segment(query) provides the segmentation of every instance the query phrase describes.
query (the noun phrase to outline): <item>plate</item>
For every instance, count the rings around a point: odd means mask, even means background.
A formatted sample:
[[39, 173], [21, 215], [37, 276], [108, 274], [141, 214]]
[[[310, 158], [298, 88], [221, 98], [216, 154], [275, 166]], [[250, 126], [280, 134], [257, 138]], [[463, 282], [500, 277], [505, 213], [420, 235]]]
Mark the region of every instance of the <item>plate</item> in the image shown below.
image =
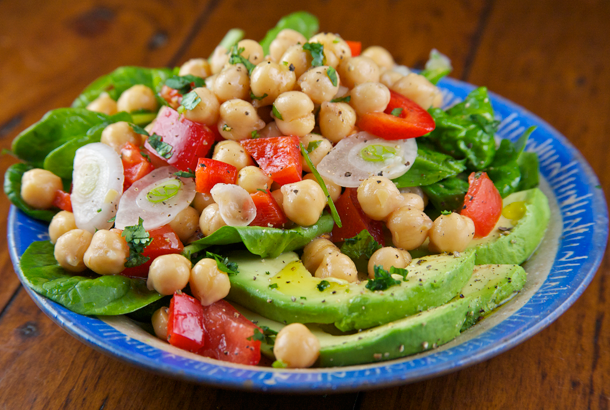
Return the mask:
[[[563, 136], [542, 120], [524, 109], [497, 95], [489, 93], [500, 124], [498, 133], [499, 137], [516, 140], [527, 127], [534, 125], [538, 127], [529, 140], [526, 149], [539, 155], [542, 180], [541, 187], [549, 197], [552, 209], [552, 222], [541, 246], [525, 266], [528, 273], [528, 281], [523, 291], [496, 312], [449, 343], [434, 350], [394, 361], [340, 368], [291, 370], [241, 366], [214, 361], [172, 347], [145, 332], [124, 317], [98, 318], [76, 314], [26, 288], [33, 300], [53, 320], [76, 338], [101, 351], [133, 365], [165, 375], [194, 382], [226, 388], [260, 391], [316, 393], [359, 390], [392, 386], [421, 380], [448, 373], [484, 361], [517, 345], [546, 327], [567, 309], [583, 292], [594, 276], [604, 254], [608, 232], [608, 216], [606, 203], [597, 178], [583, 157]], [[23, 283], [19, 262], [20, 256], [32, 241], [48, 239], [46, 224], [31, 219], [12, 206], [9, 216], [8, 236], [10, 253], [16, 271]], [[447, 77], [439, 83], [447, 105], [451, 105], [465, 97], [475, 87]]]

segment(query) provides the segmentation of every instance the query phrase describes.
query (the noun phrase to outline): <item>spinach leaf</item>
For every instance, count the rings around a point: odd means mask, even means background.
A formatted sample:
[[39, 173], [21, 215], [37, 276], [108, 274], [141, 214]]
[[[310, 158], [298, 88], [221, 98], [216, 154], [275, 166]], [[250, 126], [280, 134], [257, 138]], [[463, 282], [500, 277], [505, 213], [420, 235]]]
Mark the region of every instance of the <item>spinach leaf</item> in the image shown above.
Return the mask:
[[107, 121], [109, 117], [107, 115], [90, 111], [82, 108], [60, 108], [46, 113], [40, 121], [34, 124], [19, 134], [13, 141], [12, 146], [12, 150], [15, 155], [22, 160], [30, 163], [37, 167], [42, 168], [45, 157], [53, 150], [73, 139], [86, 134], [88, 130], [94, 126]]
[[446, 179], [430, 185], [422, 187], [424, 193], [428, 196], [429, 200], [437, 210], [460, 210], [463, 205], [465, 195], [468, 190], [469, 186], [467, 179], [468, 175], [466, 174], [459, 174], [458, 176], [452, 177]]
[[[72, 107], [79, 108], [84, 108], [104, 92], [108, 93], [110, 97], [116, 101], [124, 91], [139, 83], [152, 89], [157, 94], [167, 79], [173, 75], [175, 70], [164, 68], [148, 68], [128, 66], [118, 68], [112, 72], [97, 79], [92, 83], [86, 87], [82, 94], [73, 102]], [[158, 97], [158, 102], [163, 103], [162, 99]]]
[[537, 187], [539, 184], [539, 164], [538, 155], [533, 152], [523, 152], [518, 158], [517, 162], [520, 171], [521, 177], [517, 190], [518, 191], [526, 190]]
[[19, 163], [11, 166], [6, 170], [4, 181], [4, 192], [13, 204], [27, 215], [33, 218], [49, 222], [57, 212], [53, 210], [40, 210], [32, 208], [25, 202], [21, 196], [21, 182], [23, 174], [33, 167], [23, 163]]
[[494, 158], [495, 150], [495, 143], [494, 136], [498, 123], [494, 120], [492, 107], [485, 87], [481, 87], [472, 91], [465, 100], [446, 111], [436, 108], [428, 110], [435, 120], [436, 128], [429, 134], [429, 138], [442, 151], [458, 159], [466, 159], [468, 168], [475, 170], [482, 170], [489, 166]]
[[208, 236], [193, 242], [184, 248], [183, 254], [189, 258], [193, 254], [213, 245], [226, 245], [238, 243], [243, 243], [250, 252], [263, 258], [273, 258], [278, 256], [282, 253], [301, 248], [318, 236], [331, 231], [334, 224], [332, 217], [324, 212], [316, 224], [308, 227], [298, 227], [291, 229], [270, 228], [254, 226], [235, 227], [231, 226], [224, 226]]
[[465, 164], [466, 160], [457, 160], [450, 156], [437, 151], [430, 147], [418, 146], [418, 155], [411, 168], [403, 175], [392, 180], [398, 188], [430, 185], [439, 181], [458, 174], [466, 169]]
[[277, 24], [273, 29], [269, 30], [264, 38], [260, 43], [263, 49], [265, 55], [269, 54], [269, 47], [271, 43], [277, 36], [282, 29], [292, 29], [304, 35], [304, 37], [308, 39], [314, 35], [319, 29], [319, 23], [317, 18], [308, 12], [300, 11], [288, 15], [281, 18]]
[[372, 236], [366, 229], [363, 230], [357, 235], [351, 238], [346, 239], [341, 247], [341, 252], [349, 257], [353, 260], [363, 257], [367, 258], [367, 259], [371, 257], [373, 253], [382, 247]]
[[92, 143], [100, 142], [103, 130], [110, 124], [121, 121], [131, 122], [131, 115], [125, 112], [121, 112], [108, 118], [103, 122], [94, 126], [88, 130], [84, 136], [75, 138], [56, 148], [47, 155], [44, 161], [44, 168], [52, 172], [62, 178], [68, 180], [72, 180], [73, 164], [76, 151], [83, 146]]
[[54, 257], [54, 245], [47, 241], [32, 243], [21, 257], [20, 265], [25, 279], [29, 287], [38, 293], [58, 303], [76, 313], [87, 315], [119, 315], [133, 312], [162, 298], [160, 294], [147, 290], [145, 280], [128, 278], [120, 275], [110, 275], [95, 277], [75, 276], [60, 267]]

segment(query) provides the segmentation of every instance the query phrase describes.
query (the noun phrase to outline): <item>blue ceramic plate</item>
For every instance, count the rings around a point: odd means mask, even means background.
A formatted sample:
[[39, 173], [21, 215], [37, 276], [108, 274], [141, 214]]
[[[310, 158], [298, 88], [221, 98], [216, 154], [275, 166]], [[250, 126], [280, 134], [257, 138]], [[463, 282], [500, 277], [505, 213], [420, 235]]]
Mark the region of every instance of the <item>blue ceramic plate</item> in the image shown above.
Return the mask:
[[[105, 318], [88, 317], [76, 314], [27, 289], [33, 299], [44, 312], [73, 336], [95, 348], [131, 364], [166, 375], [191, 381], [222, 387], [261, 391], [318, 393], [384, 387], [416, 381], [451, 372], [488, 359], [511, 348], [537, 333], [561, 315], [583, 292], [592, 279], [601, 261], [607, 241], [608, 219], [606, 203], [597, 178], [582, 156], [563, 136], [542, 120], [520, 107], [492, 93], [491, 98], [496, 114], [501, 121], [499, 136], [515, 141], [527, 127], [535, 124], [538, 128], [530, 138], [527, 149], [539, 155], [543, 179], [541, 187], [549, 197], [553, 213], [551, 225], [539, 250], [524, 266], [528, 272], [528, 281], [523, 291], [493, 314], [448, 344], [422, 354], [388, 362], [341, 368], [293, 370], [275, 369], [225, 364], [176, 349], [146, 333], [123, 317]], [[8, 233], [10, 252], [17, 273], [23, 281], [19, 263], [20, 256], [32, 241], [47, 239], [47, 225], [31, 219], [13, 207], [10, 212]], [[440, 84], [449, 105], [464, 98], [475, 87], [452, 79], [444, 79]]]

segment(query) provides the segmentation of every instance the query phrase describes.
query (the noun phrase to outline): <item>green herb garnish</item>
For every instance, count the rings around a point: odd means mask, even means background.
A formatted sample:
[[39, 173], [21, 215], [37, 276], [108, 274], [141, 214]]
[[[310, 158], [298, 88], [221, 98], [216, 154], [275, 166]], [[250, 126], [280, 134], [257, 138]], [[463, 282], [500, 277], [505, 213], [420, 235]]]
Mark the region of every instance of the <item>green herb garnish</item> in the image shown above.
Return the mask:
[[229, 60], [228, 63], [234, 65], [242, 63], [247, 69], [250, 76], [256, 65], [250, 62], [246, 57], [242, 56], [242, 54], [245, 50], [244, 46], [238, 48], [237, 44], [232, 46], [230, 50]]
[[359, 234], [351, 238], [346, 239], [341, 247], [341, 252], [354, 260], [363, 257], [369, 259], [373, 253], [382, 247], [366, 229], [363, 229]]
[[145, 152], [141, 150], [140, 149], [140, 153], [144, 159], [145, 158], [148, 162], [151, 162], [150, 156]]
[[278, 288], [278, 284], [276, 283], [272, 283], [274, 284], [270, 284], [268, 287], [271, 289], [276, 289]]
[[320, 66], [324, 65], [324, 52], [323, 54], [324, 48], [321, 43], [307, 43], [303, 45], [303, 49], [309, 51], [312, 57], [312, 67]]
[[372, 291], [382, 291], [387, 289], [392, 286], [400, 285], [400, 281], [393, 278], [390, 272], [386, 271], [381, 265], [374, 265], [374, 279], [369, 279], [365, 287]]
[[147, 262], [151, 258], [141, 254], [145, 248], [151, 244], [153, 240], [143, 226], [143, 219], [139, 218], [138, 224], [133, 226], [126, 226], [121, 235], [126, 241], [130, 250], [128, 258], [124, 265], [127, 268], [139, 266]]
[[191, 170], [193, 169], [188, 168], [188, 172], [182, 171], [175, 172], [174, 175], [179, 177], [190, 178], [195, 178], [195, 171]]
[[317, 286], [318, 290], [321, 292], [328, 288], [330, 285], [330, 283], [326, 280], [322, 280]]
[[349, 103], [351, 99], [351, 96], [349, 95], [346, 96], [332, 99], [331, 102], [332, 103], [336, 103], [340, 102]]
[[230, 275], [239, 273], [237, 263], [233, 262], [230, 262], [228, 258], [226, 257], [206, 251], [206, 258], [215, 259], [218, 269]]
[[162, 137], [157, 134], [153, 133], [148, 139], [148, 141], [152, 148], [162, 157], [166, 159], [170, 159], [173, 154], [172, 152], [173, 148], [171, 145], [166, 143], [162, 141]]
[[327, 76], [328, 76], [331, 81], [332, 85], [336, 87], [338, 84], [338, 79], [336, 71], [333, 67], [329, 67], [326, 71]]
[[202, 87], [205, 85], [205, 79], [189, 74], [184, 76], [173, 76], [166, 80], [165, 85], [170, 88], [177, 90], [181, 94], [185, 94], [191, 91], [192, 89]]
[[173, 197], [177, 195], [179, 191], [182, 186], [182, 182], [177, 179], [170, 179], [150, 190], [146, 195], [148, 201], [152, 203], [160, 203], [168, 200]]
[[306, 149], [301, 142], [300, 146], [302, 155], [321, 188], [326, 196], [328, 205], [331, 211], [331, 214], [336, 225], [340, 228], [342, 227], [341, 219], [336, 208], [323, 179], [313, 164]]
[[195, 91], [191, 91], [183, 96], [181, 103], [177, 110], [181, 115], [187, 110], [192, 110], [201, 102], [201, 98], [199, 96]]
[[322, 140], [319, 140], [315, 141], [310, 141], [306, 149], [308, 154], [312, 153], [313, 151], [319, 147], [322, 142]]
[[135, 133], [149, 137], [149, 133], [143, 128], [135, 124], [130, 124], [130, 126]]
[[277, 360], [273, 362], [272, 365], [273, 368], [287, 368], [287, 364], [286, 364], [280, 360]]
[[396, 155], [397, 150], [393, 147], [381, 144], [375, 144], [373, 145], [368, 145], [360, 150], [360, 154], [362, 158], [366, 161], [371, 162], [382, 162], [392, 158]]
[[260, 135], [258, 131], [257, 130], [253, 130], [251, 133], [251, 138], [256, 139], [256, 138], [260, 138]]
[[444, 210], [440, 212], [442, 213], [440, 214], [445, 215], [451, 215], [452, 213], [452, 212], [447, 210]]
[[392, 115], [396, 117], [400, 117], [402, 113], [403, 109], [404, 108], [396, 108], [391, 111], [391, 115]]
[[254, 95], [252, 91], [250, 91], [250, 96], [252, 100], [261, 100], [267, 97], [269, 95], [266, 93], [259, 97]]
[[114, 216], [106, 222], [110, 223], [114, 223], [116, 219], [116, 215]]
[[273, 103], [272, 108], [272, 112], [275, 117], [280, 120], [283, 120], [283, 118], [281, 114], [277, 109]]
[[262, 333], [258, 328], [255, 328], [253, 335], [247, 338], [247, 340], [252, 341], [259, 341], [273, 347], [276, 337], [278, 333], [267, 326], [262, 325], [264, 326], [260, 326], [260, 329], [262, 329]]

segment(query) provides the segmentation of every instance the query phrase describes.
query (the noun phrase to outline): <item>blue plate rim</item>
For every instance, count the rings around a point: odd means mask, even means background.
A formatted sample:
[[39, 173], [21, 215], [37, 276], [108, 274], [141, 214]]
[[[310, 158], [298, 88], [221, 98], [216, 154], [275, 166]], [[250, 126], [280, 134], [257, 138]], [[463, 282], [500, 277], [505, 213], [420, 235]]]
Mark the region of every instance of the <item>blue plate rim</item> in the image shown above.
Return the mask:
[[[100, 320], [78, 315], [37, 294], [26, 286], [26, 290], [43, 312], [70, 334], [101, 352], [147, 370], [185, 380], [225, 388], [256, 391], [306, 393], [319, 393], [349, 391], [387, 387], [419, 381], [449, 373], [481, 362], [508, 350], [539, 332], [565, 312], [585, 290], [592, 280], [604, 256], [608, 235], [608, 211], [603, 190], [594, 188], [599, 186], [599, 180], [580, 152], [561, 134], [546, 122], [522, 107], [490, 91], [490, 96], [495, 108], [498, 103], [543, 127], [553, 139], [572, 156], [582, 169], [586, 187], [590, 188], [591, 206], [597, 221], [603, 222], [593, 225], [592, 243], [596, 244], [586, 261], [579, 269], [581, 280], [562, 303], [552, 308], [549, 312], [543, 311], [543, 316], [524, 331], [481, 347], [474, 354], [470, 354], [459, 360], [440, 361], [408, 373], [408, 358], [397, 361], [375, 363], [365, 366], [342, 368], [288, 371], [282, 369], [256, 368], [245, 369], [218, 362], [208, 366], [231, 370], [226, 375], [212, 371], [206, 374], [200, 370], [180, 366], [178, 362], [164, 363], [122, 348], [120, 344], [101, 339], [84, 324], [88, 320]], [[17, 244], [16, 223], [20, 216], [28, 218], [11, 205], [8, 228], [8, 238], [10, 255], [18, 276], [22, 280]], [[473, 85], [449, 78], [444, 78], [439, 85], [467, 92], [475, 88]], [[398, 364], [407, 366], [403, 374], [387, 369]], [[307, 380], [297, 379], [289, 382], [290, 375], [304, 375]], [[247, 378], [234, 375], [232, 368], [237, 373], [247, 373]], [[72, 316], [80, 317], [82, 321], [74, 321]], [[363, 367], [367, 367], [362, 375], [358, 374]], [[273, 384], [277, 379], [284, 382]], [[499, 327], [503, 322], [488, 331]]]

